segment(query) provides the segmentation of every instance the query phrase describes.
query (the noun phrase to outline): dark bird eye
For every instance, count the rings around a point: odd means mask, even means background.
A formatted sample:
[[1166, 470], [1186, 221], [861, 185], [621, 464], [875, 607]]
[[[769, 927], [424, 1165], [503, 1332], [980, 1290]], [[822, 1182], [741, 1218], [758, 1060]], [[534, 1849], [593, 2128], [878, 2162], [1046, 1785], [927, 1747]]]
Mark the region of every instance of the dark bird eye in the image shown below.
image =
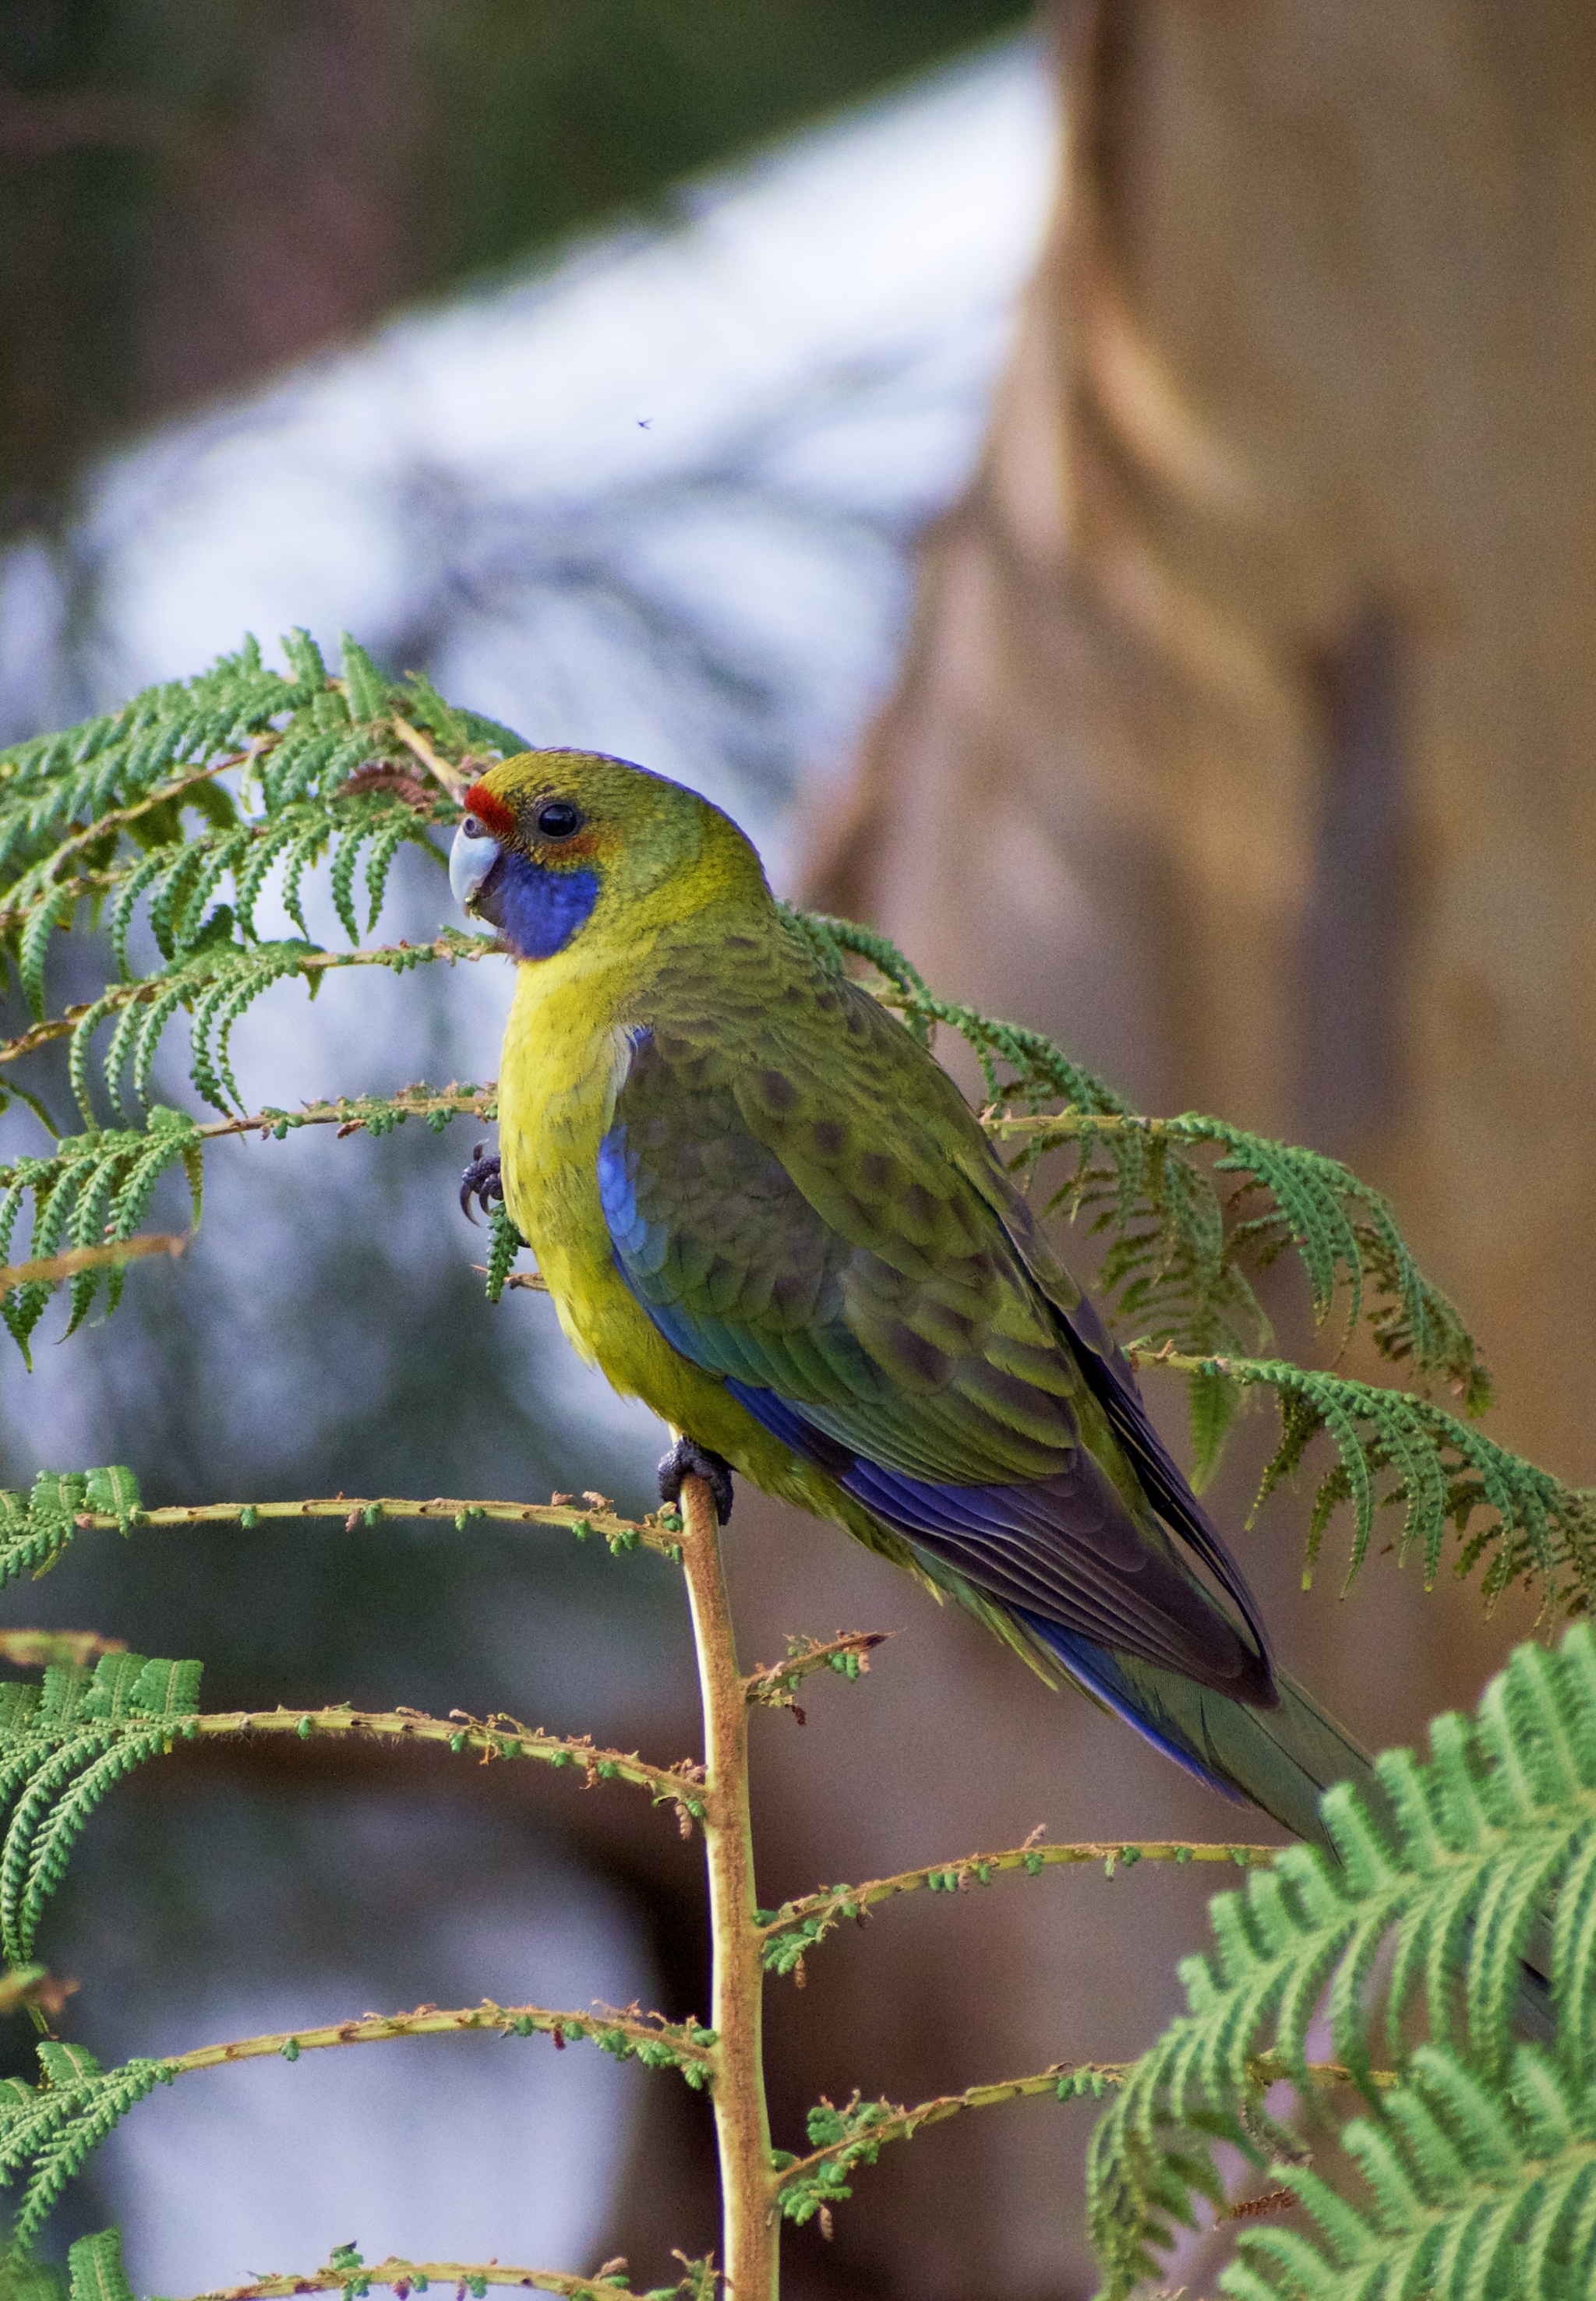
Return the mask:
[[537, 829], [541, 835], [549, 839], [562, 839], [571, 836], [581, 825], [582, 819], [580, 810], [571, 801], [556, 799], [546, 803], [539, 810], [536, 818]]
[[462, 835], [468, 840], [480, 839], [489, 835], [480, 821], [473, 815], [467, 815], [463, 820], [460, 828]]

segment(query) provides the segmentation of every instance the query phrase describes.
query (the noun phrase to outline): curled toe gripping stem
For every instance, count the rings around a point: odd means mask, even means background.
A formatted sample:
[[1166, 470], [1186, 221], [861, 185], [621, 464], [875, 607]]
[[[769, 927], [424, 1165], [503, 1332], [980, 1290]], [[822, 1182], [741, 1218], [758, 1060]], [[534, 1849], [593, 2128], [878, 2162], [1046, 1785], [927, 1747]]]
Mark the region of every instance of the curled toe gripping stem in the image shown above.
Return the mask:
[[731, 1467], [723, 1458], [684, 1435], [677, 1438], [671, 1451], [661, 1460], [658, 1467], [658, 1489], [662, 1503], [675, 1506], [680, 1504], [683, 1480], [691, 1475], [703, 1478], [710, 1489], [719, 1526], [728, 1523], [731, 1512], [734, 1491]]
[[492, 1201], [503, 1202], [504, 1195], [500, 1156], [497, 1153], [485, 1156], [485, 1144], [479, 1143], [474, 1147], [472, 1161], [463, 1171], [459, 1201], [462, 1210], [473, 1223], [477, 1219], [472, 1209], [472, 1201], [488, 1215]]

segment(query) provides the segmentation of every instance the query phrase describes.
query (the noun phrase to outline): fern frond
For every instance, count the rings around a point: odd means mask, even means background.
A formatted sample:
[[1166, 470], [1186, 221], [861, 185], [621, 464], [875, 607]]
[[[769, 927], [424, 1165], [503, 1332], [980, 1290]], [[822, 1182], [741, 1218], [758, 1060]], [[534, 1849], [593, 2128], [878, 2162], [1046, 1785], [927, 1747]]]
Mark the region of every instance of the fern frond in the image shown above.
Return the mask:
[[[1292, 2233], [1256, 2232], [1225, 2289], [1249, 2297], [1406, 2292], [1557, 2296], [1587, 2288], [1560, 2280], [1596, 2238], [1596, 2218], [1573, 2246], [1570, 2206], [1596, 2177], [1596, 2008], [1588, 1953], [1596, 1892], [1596, 1636], [1581, 1622], [1555, 1653], [1525, 1645], [1487, 1691], [1475, 1720], [1437, 1719], [1427, 1761], [1397, 1751], [1378, 1760], [1391, 1829], [1377, 1828], [1348, 1786], [1331, 1790], [1322, 1808], [1341, 1862], [1299, 1845], [1211, 1906], [1216, 1950], [1182, 1967], [1189, 2008], [1136, 2065], [1092, 2140], [1090, 2211], [1107, 2296], [1124, 2296], [1155, 2269], [1173, 2222], [1192, 2218], [1198, 2196], [1224, 2196], [1208, 2142], [1223, 2138], [1308, 2203], [1324, 2233], [1324, 2251]], [[1341, 2133], [1376, 2193], [1372, 2212], [1349, 2205], [1308, 2163], [1308, 2141], [1332, 2113], [1331, 2096], [1308, 2066], [1308, 2031], [1327, 2019], [1338, 2066], [1364, 2096], [1365, 2111]], [[1515, 2041], [1511, 2030], [1527, 1984], [1521, 1962], [1554, 1903], [1550, 1982], [1558, 2018], [1554, 2055]], [[1288, 2074], [1308, 2120], [1299, 2127], [1264, 2106], [1267, 2084]], [[1513, 2287], [1500, 2245], [1534, 2253], [1542, 2283]], [[1377, 2083], [1373, 2057], [1377, 2030], [1399, 2082]]]
[[140, 2058], [107, 2072], [84, 2047], [45, 2040], [38, 2047], [42, 2076], [36, 2088], [15, 2078], [0, 2083], [0, 2180], [12, 2181], [26, 2172], [26, 2183], [13, 2229], [13, 2246], [25, 2254], [69, 2183], [123, 2115], [159, 2083], [171, 2083], [174, 2074], [163, 2062]]
[[123, 1652], [104, 1654], [91, 1675], [79, 1664], [51, 1664], [38, 1687], [15, 1682], [4, 1686], [0, 1717], [0, 1810], [6, 1817], [0, 1845], [0, 1943], [21, 1945], [10, 1954], [12, 1964], [27, 1962], [46, 1899], [61, 1880], [72, 1845], [92, 1812], [114, 1782], [148, 1758], [171, 1749], [179, 1724], [196, 1711], [200, 1664], [154, 1661]]
[[[482, 2301], [491, 2287], [510, 2287], [566, 2297], [564, 2301], [717, 2301], [724, 2288], [711, 2257], [688, 2263], [685, 2275], [671, 2286], [638, 2294], [624, 2272], [607, 2266], [596, 2273], [583, 2274], [515, 2265], [501, 2262], [415, 2261], [391, 2256], [379, 2262], [367, 2262], [354, 2247], [335, 2247], [327, 2263], [316, 2270], [252, 2278], [247, 2284], [196, 2297], [196, 2301], [294, 2301], [297, 2297], [316, 2292], [363, 2296], [373, 2288], [389, 2288], [404, 2296], [439, 2286]], [[15, 2301], [56, 2301], [55, 2293], [36, 2295], [15, 2296]], [[13, 2297], [0, 2285], [0, 2301], [13, 2301]]]
[[1262, 1477], [1255, 1508], [1298, 1468], [1312, 1440], [1326, 1435], [1336, 1447], [1336, 1461], [1318, 1482], [1311, 1511], [1304, 1586], [1308, 1586], [1324, 1530], [1338, 1504], [1349, 1504], [1354, 1520], [1348, 1581], [1364, 1563], [1381, 1509], [1400, 1508], [1396, 1549], [1419, 1545], [1427, 1585], [1440, 1570], [1448, 1527], [1465, 1537], [1456, 1571], [1466, 1574], [1490, 1551], [1483, 1587], [1491, 1601], [1521, 1577], [1540, 1577], [1548, 1607], [1585, 1611], [1596, 1589], [1596, 1493], [1567, 1486], [1427, 1399], [1283, 1360], [1219, 1357], [1201, 1360], [1136, 1343], [1129, 1351], [1132, 1363], [1222, 1380], [1240, 1393], [1258, 1387], [1274, 1393], [1281, 1410], [1281, 1438]]
[[1308, 2170], [1285, 2165], [1280, 2178], [1320, 2224], [1319, 2245], [1294, 2233], [1257, 2229], [1240, 2238], [1241, 2261], [1225, 2274], [1224, 2288], [1241, 2301], [1360, 2301], [1372, 2295], [1424, 2294], [1426, 2301], [1565, 2301], [1596, 2286], [1596, 2097], [1567, 2088], [1542, 2053], [1520, 2047], [1508, 2094], [1498, 2097], [1444, 2049], [1425, 2046], [1415, 2053], [1410, 2084], [1386, 2096], [1382, 2123], [1355, 2119], [1343, 2129], [1341, 2142], [1367, 2179], [1373, 2204], [1355, 2208]]
[[995, 1853], [977, 1853], [856, 1884], [840, 1884], [782, 1904], [777, 1911], [755, 1911], [755, 1922], [761, 1935], [761, 1960], [765, 1970], [781, 1976], [800, 1970], [809, 1951], [823, 1941], [844, 1920], [860, 1922], [875, 1905], [920, 1889], [957, 1893], [1008, 1873], [1035, 1878], [1055, 1866], [1100, 1865], [1108, 1877], [1143, 1862], [1219, 1863], [1245, 1867], [1272, 1864], [1278, 1850], [1272, 1846], [1227, 1842], [1153, 1840], [1052, 1843], [1038, 1841]]
[[[65, 1278], [72, 1283], [71, 1332], [82, 1322], [104, 1282], [111, 1308], [120, 1300], [127, 1262], [157, 1251], [174, 1251], [176, 1241], [137, 1234], [163, 1175], [180, 1165], [188, 1180], [196, 1225], [201, 1217], [204, 1150], [213, 1141], [244, 1133], [278, 1141], [306, 1125], [333, 1125], [342, 1137], [362, 1131], [380, 1137], [415, 1117], [436, 1133], [460, 1115], [491, 1120], [497, 1113], [493, 1091], [467, 1083], [436, 1091], [420, 1083], [391, 1096], [362, 1096], [309, 1103], [295, 1113], [271, 1109], [200, 1125], [184, 1113], [155, 1104], [143, 1128], [104, 1129], [59, 1140], [52, 1155], [0, 1167], [0, 1262], [10, 1253], [22, 1208], [31, 1199], [30, 1251], [0, 1278], [0, 1315], [27, 1359], [30, 1337], [55, 1287]], [[293, 970], [278, 946], [270, 946], [247, 967], [215, 981], [196, 1007], [193, 1028], [202, 1076], [220, 1092], [235, 1085], [227, 1060], [228, 1036], [242, 1006], [269, 983]], [[442, 941], [417, 953], [404, 947], [330, 962], [409, 965], [421, 958], [468, 955]], [[121, 1062], [114, 1044], [108, 1065]]]
[[[1363, 1319], [1380, 1356], [1455, 1389], [1470, 1415], [1483, 1411], [1492, 1398], [1488, 1375], [1454, 1305], [1421, 1273], [1383, 1197], [1336, 1159], [1191, 1112], [1168, 1120], [1066, 1113], [1049, 1117], [998, 1117], [991, 1124], [999, 1139], [1022, 1140], [1032, 1155], [1065, 1148], [1075, 1157], [1075, 1171], [1049, 1202], [1112, 1233], [1106, 1277], [1119, 1316], [1146, 1318], [1156, 1337], [1198, 1349], [1190, 1337], [1250, 1321], [1256, 1333], [1267, 1332], [1247, 1274], [1268, 1268], [1290, 1247], [1303, 1264], [1316, 1323], [1323, 1325], [1343, 1300], [1348, 1331]], [[1244, 1178], [1224, 1198], [1218, 1179]], [[1209, 1163], [1200, 1156], [1211, 1148], [1222, 1153]]]
[[[939, 1025], [955, 1030], [975, 1053], [990, 1101], [986, 1121], [997, 1138], [1020, 1143], [1024, 1165], [1061, 1149], [1074, 1155], [1074, 1171], [1049, 1201], [1108, 1240], [1099, 1285], [1111, 1315], [1195, 1355], [1263, 1345], [1270, 1331], [1249, 1276], [1293, 1249], [1305, 1268], [1316, 1319], [1323, 1323], [1343, 1296], [1349, 1326], [1364, 1318], [1380, 1355], [1455, 1388], [1471, 1415], [1490, 1402], [1489, 1378], [1457, 1309], [1420, 1272], [1383, 1197], [1338, 1161], [1194, 1112], [1166, 1120], [1138, 1117], [1117, 1092], [1044, 1035], [935, 996], [900, 951], [883, 938], [847, 921], [789, 912], [789, 919], [828, 965], [840, 971], [848, 957], [865, 962], [887, 987], [879, 993], [927, 1043]], [[1195, 1397], [1199, 1456], [1223, 1436], [1216, 1393]]]
[[602, 2006], [588, 2012], [564, 2012], [531, 2004], [505, 2006], [486, 1998], [477, 2006], [443, 2009], [430, 2005], [390, 2016], [366, 2014], [356, 2020], [227, 2042], [160, 2059], [138, 2058], [107, 2071], [85, 2047], [46, 2039], [38, 2046], [41, 2079], [35, 2088], [14, 2077], [0, 2082], [0, 2182], [26, 2178], [13, 2227], [13, 2247], [24, 2256], [67, 2185], [122, 2116], [158, 2084], [171, 2084], [183, 2075], [267, 2056], [295, 2063], [305, 2053], [419, 2036], [476, 2031], [522, 2037], [551, 2036], [561, 2045], [584, 2039], [612, 2058], [677, 2071], [695, 2091], [707, 2085], [717, 2033], [693, 2020], [677, 2023]]
[[[254, 941], [254, 909], [269, 873], [283, 868], [285, 903], [305, 933], [300, 888], [305, 869], [330, 855], [334, 905], [353, 942], [360, 941], [352, 889], [363, 863], [373, 926], [398, 848], [417, 843], [440, 861], [427, 832], [458, 814], [451, 795], [415, 763], [414, 730], [399, 734], [399, 714], [424, 701], [413, 683], [391, 682], [353, 641], [346, 643], [341, 677], [331, 678], [302, 633], [284, 642], [289, 674], [267, 670], [254, 642], [196, 679], [148, 690], [117, 712], [0, 753], [0, 941], [10, 950], [34, 1016], [45, 1015], [45, 970], [54, 933], [71, 925], [85, 904], [96, 920], [107, 904], [119, 974], [130, 980], [130, 931], [140, 902], [169, 970], [217, 941]], [[449, 710], [435, 697], [430, 704], [444, 749], [522, 748], [511, 732]], [[214, 900], [230, 878], [233, 907]], [[240, 800], [255, 796], [255, 815], [241, 813]]]
[[[0, 1256], [7, 1257], [23, 1201], [31, 1196], [30, 1261], [54, 1256], [65, 1245], [86, 1251], [131, 1241], [144, 1218], [160, 1176], [176, 1165], [185, 1167], [197, 1221], [200, 1209], [200, 1137], [191, 1118], [157, 1105], [143, 1130], [110, 1130], [62, 1140], [53, 1158], [22, 1160], [0, 1171]], [[0, 1301], [0, 1315], [27, 1360], [30, 1336], [58, 1281], [38, 1278], [13, 1284]], [[123, 1269], [114, 1262], [90, 1261], [73, 1276], [72, 1326], [80, 1323], [102, 1279], [118, 1293]]]
[[134, 2301], [134, 2295], [124, 2269], [120, 2232], [113, 2229], [76, 2240], [69, 2250], [70, 2301]]
[[338, 1496], [256, 1502], [229, 1502], [143, 1509], [133, 1471], [120, 1466], [84, 1471], [40, 1473], [29, 1494], [0, 1489], [0, 1586], [27, 1572], [36, 1576], [48, 1569], [77, 1533], [92, 1527], [119, 1530], [238, 1524], [247, 1529], [263, 1523], [330, 1520], [375, 1527], [389, 1519], [452, 1524], [459, 1533], [480, 1522], [566, 1531], [581, 1543], [597, 1537], [614, 1557], [646, 1550], [680, 1564], [680, 1519], [665, 1510], [637, 1521], [621, 1516], [598, 1495], [541, 1505], [511, 1501]]

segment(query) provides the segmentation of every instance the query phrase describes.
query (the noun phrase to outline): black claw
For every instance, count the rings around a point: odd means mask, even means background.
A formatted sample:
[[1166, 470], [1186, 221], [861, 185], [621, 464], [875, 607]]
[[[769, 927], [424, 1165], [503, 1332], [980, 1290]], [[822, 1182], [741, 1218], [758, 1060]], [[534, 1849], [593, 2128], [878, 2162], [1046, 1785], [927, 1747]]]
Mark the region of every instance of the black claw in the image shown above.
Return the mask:
[[734, 1490], [731, 1468], [724, 1459], [684, 1435], [658, 1464], [658, 1488], [662, 1503], [679, 1506], [682, 1482], [689, 1474], [703, 1477], [709, 1485], [719, 1525], [724, 1526], [731, 1514]]
[[484, 1156], [485, 1144], [480, 1143], [474, 1146], [472, 1162], [464, 1171], [460, 1192], [460, 1204], [463, 1213], [475, 1224], [476, 1218], [472, 1203], [474, 1198], [484, 1214], [489, 1214], [491, 1201], [503, 1201], [504, 1192], [499, 1154]]

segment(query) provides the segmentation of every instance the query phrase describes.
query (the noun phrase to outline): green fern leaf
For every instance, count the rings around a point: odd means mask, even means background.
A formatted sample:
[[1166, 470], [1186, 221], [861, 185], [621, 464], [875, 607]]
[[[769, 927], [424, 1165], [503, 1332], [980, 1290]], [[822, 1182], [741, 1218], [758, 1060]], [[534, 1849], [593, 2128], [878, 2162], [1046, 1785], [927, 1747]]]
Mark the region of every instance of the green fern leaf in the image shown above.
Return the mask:
[[130, 1533], [142, 1518], [142, 1501], [136, 1475], [124, 1466], [112, 1466], [89, 1471], [85, 1476], [84, 1507], [89, 1513], [113, 1516], [124, 1536]]
[[366, 723], [377, 719], [388, 707], [390, 683], [365, 651], [346, 632], [341, 638], [342, 673], [347, 683], [351, 717]]
[[68, 2253], [71, 2301], [134, 2301], [134, 2295], [123, 2266], [121, 2233], [113, 2229], [74, 2241]]
[[452, 757], [458, 759], [467, 752], [510, 757], [532, 748], [524, 738], [506, 725], [472, 710], [448, 705], [424, 674], [407, 674], [404, 700], [407, 714], [430, 732]]
[[1222, 1375], [1199, 1371], [1189, 1376], [1189, 1402], [1192, 1443], [1191, 1484], [1195, 1492], [1201, 1494], [1219, 1465], [1239, 1400], [1239, 1387]]
[[[1591, 2085], [1590, 1953], [1596, 1868], [1596, 1637], [1581, 1622], [1555, 1653], [1523, 1646], [1487, 1691], [1474, 1721], [1437, 1719], [1428, 1761], [1394, 1752], [1377, 1761], [1390, 1826], [1376, 1828], [1349, 1787], [1333, 1788], [1322, 1806], [1341, 1863], [1299, 1845], [1212, 1904], [1215, 1951], [1182, 1967], [1189, 2007], [1135, 2067], [1092, 2139], [1090, 2209], [1107, 2296], [1127, 2296], [1218, 2175], [1209, 2144], [1222, 2138], [1309, 2209], [1320, 2236], [1249, 2227], [1223, 2288], [1257, 2301], [1421, 2293], [1438, 2301], [1562, 2301], [1596, 2277], [1596, 2088]], [[1529, 2004], [1522, 1962], [1554, 1904], [1550, 1954], [1556, 2050], [1514, 2039], [1511, 2028]], [[1340, 2144], [1361, 2171], [1372, 2204], [1348, 2197], [1307, 2161], [1334, 2108], [1337, 2082], [1361, 2089], [1363, 2108], [1340, 2127]], [[1309, 2065], [1308, 2037], [1324, 2011], [1341, 2079], [1316, 2076]], [[1290, 2074], [1305, 2115], [1301, 2129], [1264, 2102], [1279, 2075]], [[1393, 2065], [1377, 2082], [1373, 2058], [1378, 2034]]]
[[28, 2171], [27, 2184], [14, 2223], [13, 2244], [26, 2248], [38, 2234], [65, 2188], [89, 2155], [126, 2113], [161, 2082], [170, 2082], [170, 2071], [158, 2061], [138, 2060], [110, 2071], [95, 2071], [74, 2082], [43, 2084], [29, 2103], [0, 2125], [0, 2180]]
[[486, 1292], [489, 1301], [497, 1303], [501, 1298], [504, 1286], [515, 1259], [526, 1243], [505, 1207], [502, 1200], [495, 1200], [489, 1209], [490, 1236], [489, 1257], [486, 1277]]
[[[71, 1666], [54, 1665], [46, 1672], [37, 1703], [14, 1700], [0, 1725], [0, 1810], [6, 1817], [0, 1848], [0, 1941], [31, 1945], [46, 1901], [62, 1879], [72, 1845], [90, 1815], [113, 1786], [139, 1763], [171, 1748], [174, 1728], [196, 1711], [200, 1667], [196, 1662], [149, 1661], [136, 1653], [118, 1653], [103, 1656], [92, 1675]], [[79, 1480], [79, 1500], [87, 1498], [88, 1480]], [[46, 2067], [56, 2080], [55, 2065], [46, 2058]]]

